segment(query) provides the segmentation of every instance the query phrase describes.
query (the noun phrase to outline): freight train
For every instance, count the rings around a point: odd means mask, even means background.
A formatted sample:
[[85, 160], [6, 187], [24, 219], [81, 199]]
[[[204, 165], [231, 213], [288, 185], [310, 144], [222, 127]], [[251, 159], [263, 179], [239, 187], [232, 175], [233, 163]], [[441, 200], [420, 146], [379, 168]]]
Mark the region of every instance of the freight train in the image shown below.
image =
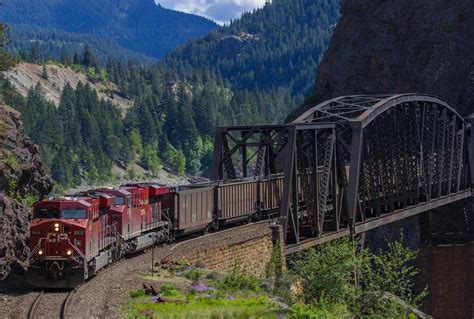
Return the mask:
[[61, 198], [45, 200], [35, 204], [30, 233], [30, 266], [28, 270], [28, 281], [31, 285], [42, 288], [72, 288], [86, 281], [101, 269], [128, 254], [134, 253], [160, 243], [171, 242], [180, 237], [201, 232], [218, 230], [221, 226], [272, 217], [278, 214], [283, 190], [283, 176], [274, 176], [263, 180], [245, 180], [225, 182], [216, 182], [171, 188], [151, 183], [131, 184], [112, 189], [96, 189]]

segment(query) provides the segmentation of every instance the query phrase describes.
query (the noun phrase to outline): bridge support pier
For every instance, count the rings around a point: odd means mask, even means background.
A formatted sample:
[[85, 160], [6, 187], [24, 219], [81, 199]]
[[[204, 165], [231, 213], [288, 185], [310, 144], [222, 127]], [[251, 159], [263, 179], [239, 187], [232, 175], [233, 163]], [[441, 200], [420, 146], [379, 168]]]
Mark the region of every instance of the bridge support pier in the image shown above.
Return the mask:
[[423, 302], [422, 310], [435, 318], [455, 319], [462, 318], [474, 318], [474, 272], [472, 271], [474, 263], [474, 244], [468, 244], [466, 245], [434, 246], [425, 246], [420, 249], [419, 265], [422, 270], [421, 275], [421, 287], [428, 286], [429, 290], [429, 296]]

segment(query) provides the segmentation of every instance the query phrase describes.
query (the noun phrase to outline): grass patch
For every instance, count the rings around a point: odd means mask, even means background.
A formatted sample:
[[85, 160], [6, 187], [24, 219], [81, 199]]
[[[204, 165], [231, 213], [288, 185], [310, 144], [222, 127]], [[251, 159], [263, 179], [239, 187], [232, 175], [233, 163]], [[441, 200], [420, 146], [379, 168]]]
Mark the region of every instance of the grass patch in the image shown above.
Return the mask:
[[223, 298], [206, 298], [198, 296], [186, 303], [139, 303], [132, 306], [126, 317], [127, 318], [143, 318], [145, 314], [151, 315], [152, 318], [186, 318], [276, 318], [277, 306], [271, 302], [266, 297], [238, 298], [232, 300]]
[[160, 294], [164, 297], [177, 297], [184, 294], [182, 294], [180, 291], [179, 292], [173, 284], [163, 284], [160, 288]]
[[224, 272], [194, 267], [184, 262], [174, 262], [172, 263], [164, 263], [157, 267], [156, 275], [151, 277], [149, 272], [141, 273], [144, 280], [152, 285], [150, 291], [158, 291], [158, 296], [147, 295], [136, 298], [131, 298], [118, 310], [123, 318], [170, 318], [174, 319], [215, 318], [279, 318], [280, 312], [289, 314], [289, 307], [281, 303], [281, 298], [273, 297], [272, 290], [266, 290], [261, 287], [262, 280], [252, 275], [241, 271], [240, 262], [236, 263], [232, 272]]
[[280, 305], [273, 301], [259, 286], [259, 280], [255, 277], [241, 272], [238, 264], [231, 273], [221, 273], [204, 269], [199, 269], [184, 265], [178, 265], [175, 270], [160, 269], [158, 276], [152, 277], [143, 274], [146, 280], [154, 282], [155, 289], [159, 292], [159, 298], [148, 295], [142, 296], [140, 289], [134, 294], [135, 298], [130, 298], [128, 302], [120, 311], [123, 318], [170, 318], [174, 319], [215, 318], [278, 318], [277, 314], [281, 311]]

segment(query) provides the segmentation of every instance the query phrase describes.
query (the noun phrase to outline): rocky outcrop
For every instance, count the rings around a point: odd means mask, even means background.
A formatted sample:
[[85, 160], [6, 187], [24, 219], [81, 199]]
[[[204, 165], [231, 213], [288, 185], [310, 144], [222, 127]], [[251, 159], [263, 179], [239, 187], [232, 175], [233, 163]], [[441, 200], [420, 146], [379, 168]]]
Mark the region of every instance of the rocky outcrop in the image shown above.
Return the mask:
[[259, 41], [260, 39], [259, 37], [245, 32], [238, 33], [240, 34], [223, 37], [219, 42], [219, 51], [222, 55], [227, 56], [233, 56], [239, 54], [246, 45], [253, 42]]
[[474, 31], [474, 2], [470, 0], [451, 1], [447, 0], [428, 1], [422, 0], [401, 0], [397, 1], [377, 0], [345, 0], [342, 5], [342, 17], [336, 28], [329, 48], [319, 68], [317, 79], [313, 94], [302, 107], [296, 110], [289, 116], [288, 121], [300, 114], [306, 109], [328, 99], [342, 95], [420, 92], [438, 95], [457, 107], [465, 114], [473, 113], [474, 97]]
[[8, 106], [0, 104], [0, 191], [2, 195], [0, 199], [0, 280], [8, 275], [12, 265], [18, 265], [23, 268], [28, 255], [28, 247], [27, 243], [29, 226], [31, 218], [31, 209], [26, 206], [27, 203], [41, 198], [49, 193], [52, 188], [52, 183], [41, 164], [38, 148], [24, 134], [18, 112]]

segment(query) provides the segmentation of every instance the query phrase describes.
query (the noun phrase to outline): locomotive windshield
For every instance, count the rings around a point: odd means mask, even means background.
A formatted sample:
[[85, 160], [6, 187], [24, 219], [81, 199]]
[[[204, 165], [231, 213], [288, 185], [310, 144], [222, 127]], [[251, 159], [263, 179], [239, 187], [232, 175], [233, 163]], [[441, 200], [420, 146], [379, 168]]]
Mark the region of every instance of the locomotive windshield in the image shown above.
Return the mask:
[[54, 208], [37, 208], [34, 214], [35, 218], [44, 219], [58, 218], [59, 217], [58, 210]]
[[63, 209], [62, 212], [62, 218], [65, 219], [83, 219], [87, 217], [87, 213], [85, 209]]
[[113, 200], [113, 204], [116, 205], [124, 205], [125, 203], [125, 199], [122, 197], [115, 197]]

